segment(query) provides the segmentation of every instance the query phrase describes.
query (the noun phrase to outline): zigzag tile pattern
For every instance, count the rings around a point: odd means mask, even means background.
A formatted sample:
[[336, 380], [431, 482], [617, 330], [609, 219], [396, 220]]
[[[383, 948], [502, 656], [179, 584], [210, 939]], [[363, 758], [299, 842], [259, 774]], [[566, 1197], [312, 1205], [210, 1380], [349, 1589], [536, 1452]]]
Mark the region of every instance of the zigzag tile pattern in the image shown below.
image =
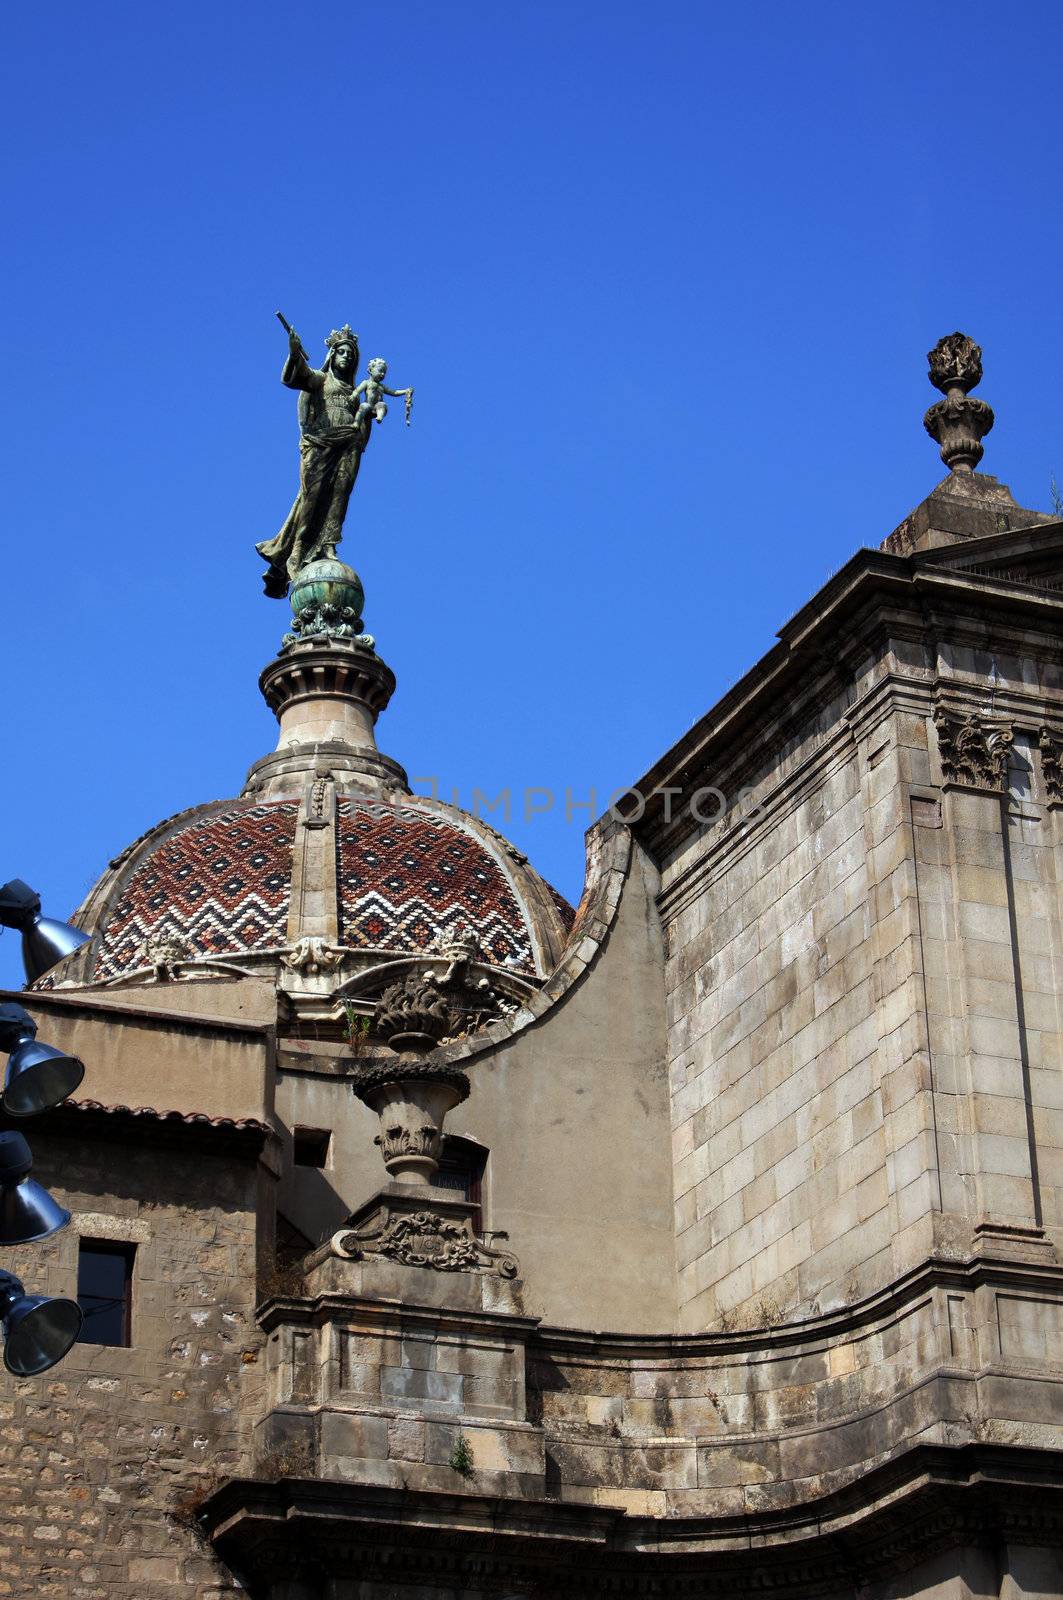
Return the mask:
[[337, 837], [341, 943], [412, 954], [427, 948], [444, 932], [455, 933], [465, 924], [477, 934], [487, 962], [532, 976], [536, 972], [529, 924], [499, 864], [479, 839], [435, 813], [409, 805], [389, 806], [368, 801], [346, 799], [338, 804]]
[[184, 937], [198, 955], [230, 956], [285, 944], [290, 895], [293, 841], [299, 804], [292, 801], [253, 803], [248, 801], [185, 827], [156, 847], [134, 871], [110, 917], [96, 967], [96, 979], [112, 978], [139, 965], [138, 954], [148, 935], [176, 934]]

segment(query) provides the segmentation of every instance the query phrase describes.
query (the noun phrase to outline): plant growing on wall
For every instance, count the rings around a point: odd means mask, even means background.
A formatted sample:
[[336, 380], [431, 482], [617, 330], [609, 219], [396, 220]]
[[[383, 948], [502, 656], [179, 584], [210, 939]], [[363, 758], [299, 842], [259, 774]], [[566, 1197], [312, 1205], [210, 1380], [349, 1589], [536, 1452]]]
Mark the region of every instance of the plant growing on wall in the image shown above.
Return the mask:
[[345, 1017], [345, 1036], [353, 1052], [357, 1053], [368, 1041], [372, 1019], [359, 1013], [352, 1001], [344, 1000], [343, 1005]]

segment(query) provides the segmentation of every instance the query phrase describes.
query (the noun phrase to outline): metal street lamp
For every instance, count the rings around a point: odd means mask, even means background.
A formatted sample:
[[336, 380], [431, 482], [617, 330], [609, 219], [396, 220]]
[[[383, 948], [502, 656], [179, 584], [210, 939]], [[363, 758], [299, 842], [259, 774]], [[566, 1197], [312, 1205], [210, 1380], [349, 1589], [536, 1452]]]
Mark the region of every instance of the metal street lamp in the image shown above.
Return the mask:
[[31, 984], [60, 960], [88, 942], [89, 936], [70, 924], [42, 916], [40, 896], [20, 879], [14, 879], [0, 887], [0, 925], [18, 930], [22, 935], [22, 951], [27, 983]]
[[58, 1231], [70, 1221], [71, 1213], [57, 1203], [45, 1188], [29, 1177], [33, 1165], [30, 1147], [22, 1134], [16, 1131], [0, 1132], [0, 1245], [15, 1245], [38, 1241]]
[[80, 1333], [83, 1317], [79, 1305], [71, 1300], [26, 1294], [22, 1282], [15, 1275], [0, 1270], [0, 1316], [5, 1336], [4, 1363], [8, 1371], [19, 1377], [38, 1375], [57, 1364], [68, 1352]]
[[[49, 1370], [65, 1356], [80, 1334], [84, 1315], [76, 1300], [26, 1294], [21, 1279], [0, 1269], [0, 1320], [4, 1335], [4, 1365], [14, 1376], [29, 1377]], [[0, 1003], [0, 1049], [10, 1054], [0, 1106], [11, 1117], [25, 1117], [60, 1105], [82, 1081], [85, 1069], [81, 1061], [36, 1040], [36, 1023], [21, 1005]], [[31, 1176], [32, 1158], [28, 1142], [17, 1130], [0, 1133], [0, 1244], [22, 1244], [46, 1238], [70, 1222], [70, 1214]], [[0, 887], [0, 925], [21, 932], [23, 961], [28, 985], [87, 942], [88, 936], [69, 924], [42, 916], [40, 896], [20, 879], [14, 879]]]
[[27, 1011], [16, 1002], [0, 1003], [0, 1051], [10, 1052], [4, 1089], [0, 1101], [4, 1111], [14, 1117], [26, 1117], [56, 1107], [72, 1094], [84, 1076], [85, 1068], [80, 1060], [36, 1039], [37, 1025]]

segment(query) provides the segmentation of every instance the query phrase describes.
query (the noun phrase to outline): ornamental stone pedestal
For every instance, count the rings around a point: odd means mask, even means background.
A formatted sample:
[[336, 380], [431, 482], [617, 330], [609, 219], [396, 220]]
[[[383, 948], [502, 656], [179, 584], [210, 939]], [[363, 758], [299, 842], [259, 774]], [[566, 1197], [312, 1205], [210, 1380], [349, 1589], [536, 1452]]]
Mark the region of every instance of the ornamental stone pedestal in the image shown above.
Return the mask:
[[363, 587], [356, 571], [331, 557], [311, 563], [301, 571], [291, 590], [292, 620], [277, 656], [266, 665], [259, 679], [261, 693], [280, 723], [276, 750], [253, 765], [246, 780], [245, 793], [260, 795], [290, 791], [293, 776], [311, 773], [324, 762], [341, 778], [349, 776], [372, 788], [408, 791], [407, 775], [400, 765], [377, 749], [374, 724], [388, 704], [397, 682], [392, 671], [376, 652], [373, 636], [362, 632]]
[[330, 1241], [306, 1258], [298, 1294], [274, 1297], [259, 1313], [269, 1337], [270, 1410], [259, 1425], [260, 1452], [290, 1475], [439, 1492], [478, 1492], [520, 1500], [545, 1494], [545, 1451], [541, 1425], [529, 1420], [525, 1388], [525, 1351], [538, 1319], [525, 1317], [516, 1257], [477, 1236], [473, 1203], [431, 1183], [439, 1164], [445, 1115], [470, 1093], [465, 1074], [424, 1058], [454, 1024], [431, 973], [413, 973], [382, 996], [376, 1020], [396, 1059], [363, 1067], [355, 1074], [354, 1093], [381, 1118], [377, 1141], [391, 1181], [354, 1212]]

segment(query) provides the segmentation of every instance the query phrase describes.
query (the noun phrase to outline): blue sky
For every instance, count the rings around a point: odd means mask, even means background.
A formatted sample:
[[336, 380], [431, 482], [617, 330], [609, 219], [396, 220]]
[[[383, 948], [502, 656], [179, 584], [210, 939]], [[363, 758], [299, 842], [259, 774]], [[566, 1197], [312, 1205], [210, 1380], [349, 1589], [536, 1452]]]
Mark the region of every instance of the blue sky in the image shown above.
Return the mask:
[[[515, 795], [509, 833], [564, 893], [579, 897], [586, 810], [565, 819], [564, 791], [600, 797], [636, 778], [770, 645], [775, 630], [859, 545], [878, 543], [943, 473], [920, 419], [932, 399], [923, 357], [939, 335], [962, 327], [985, 347], [984, 395], [999, 417], [982, 465], [1042, 510], [1063, 467], [1059, 5], [627, 4], [217, 5], [20, 7], [5, 21], [6, 369], [1, 436], [7, 541], [6, 747], [0, 876], [26, 877], [65, 916], [123, 844], [179, 807], [239, 792], [247, 766], [275, 742], [256, 678], [284, 631], [284, 608], [262, 598], [255, 544], [282, 523], [297, 484], [294, 397], [280, 386], [282, 307], [311, 349], [346, 319], [418, 394], [409, 431], [395, 408], [367, 454], [342, 549], [367, 587], [366, 621], [400, 686], [378, 729], [382, 748], [469, 806], [473, 788]], [[520, 795], [531, 785], [557, 793], [554, 811], [523, 822]], [[0, 939], [0, 981], [20, 982], [17, 941]]]

